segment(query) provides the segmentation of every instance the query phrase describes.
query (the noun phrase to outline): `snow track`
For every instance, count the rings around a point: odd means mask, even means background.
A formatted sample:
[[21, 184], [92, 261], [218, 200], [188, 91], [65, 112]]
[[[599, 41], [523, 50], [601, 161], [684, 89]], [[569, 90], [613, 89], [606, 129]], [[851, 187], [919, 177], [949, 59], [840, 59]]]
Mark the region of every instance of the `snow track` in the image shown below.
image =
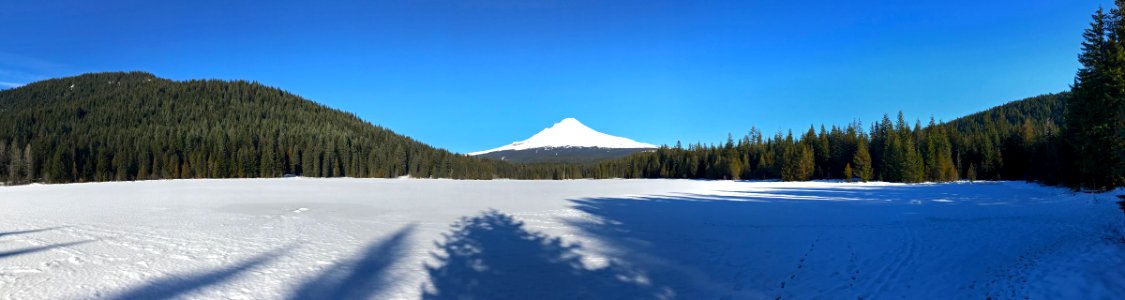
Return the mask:
[[0, 187], [0, 299], [151, 299], [155, 298], [246, 299], [544, 299], [601, 298], [626, 299], [896, 299], [1023, 299], [1109, 299], [1125, 293], [1125, 216], [1117, 208], [1112, 195], [1075, 194], [1065, 190], [1015, 182], [902, 185], [881, 183], [855, 184], [820, 182], [797, 183], [666, 180], [488, 181], [326, 179], [188, 180]]

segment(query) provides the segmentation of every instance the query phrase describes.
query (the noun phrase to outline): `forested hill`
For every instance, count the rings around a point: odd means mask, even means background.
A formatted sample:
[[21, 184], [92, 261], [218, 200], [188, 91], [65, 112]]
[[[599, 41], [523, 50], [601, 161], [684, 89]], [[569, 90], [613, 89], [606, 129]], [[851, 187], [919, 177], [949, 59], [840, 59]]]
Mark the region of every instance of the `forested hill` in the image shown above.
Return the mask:
[[1062, 129], [1065, 125], [1067, 101], [1072, 95], [1068, 92], [1048, 94], [1011, 102], [953, 120], [946, 124], [951, 141], [960, 156], [960, 161], [972, 163], [979, 168], [977, 172], [982, 178], [997, 179], [1019, 179], [1037, 181], [1050, 184], [1059, 184], [1073, 177], [1074, 170], [1068, 166], [1064, 160], [1072, 160]]
[[707, 145], [699, 144], [660, 148], [653, 152], [639, 153], [622, 160], [603, 163], [598, 166], [598, 175], [606, 177], [649, 178], [770, 179], [779, 178], [783, 180], [837, 179], [878, 180], [900, 182], [944, 181], [963, 179], [979, 179], [1032, 180], [1051, 184], [1062, 183], [1068, 173], [1065, 142], [1060, 134], [1069, 92], [1039, 96], [1013, 102], [960, 118], [945, 124], [936, 121], [906, 120], [900, 112], [897, 119], [887, 116], [866, 127], [858, 122], [843, 126], [811, 127], [804, 131], [780, 133], [771, 136], [756, 129], [741, 137], [729, 137], [725, 143]]
[[1069, 92], [1047, 94], [1011, 102], [953, 120], [946, 124], [960, 133], [972, 133], [986, 130], [1009, 131], [1019, 130], [1026, 123], [1037, 131], [1043, 131], [1051, 128], [1057, 131], [1065, 121], [1065, 113], [1066, 101], [1070, 96]]
[[33, 182], [51, 183], [149, 179], [277, 177], [287, 174], [315, 177], [425, 177], [474, 179], [657, 178], [768, 179], [798, 180], [844, 178], [904, 182], [943, 181], [961, 179], [1023, 179], [1060, 184], [1072, 170], [1064, 163], [1070, 159], [1060, 132], [1069, 93], [1049, 94], [1009, 103], [942, 124], [931, 121], [927, 124], [886, 117], [866, 127], [858, 123], [769, 136], [755, 129], [745, 136], [716, 145], [697, 144], [660, 149], [594, 165], [570, 164], [516, 164], [456, 154], [432, 147], [361, 120], [354, 115], [329, 108], [278, 89], [251, 82], [210, 80], [170, 81], [143, 72], [99, 73], [36, 82], [19, 88], [0, 91], [0, 182], [15, 184]]
[[281, 90], [253, 82], [209, 80], [171, 81], [143, 72], [87, 74], [32, 83], [22, 87], [0, 91], [0, 182], [73, 182], [173, 178], [273, 177], [288, 174], [311, 176], [395, 177], [406, 175], [417, 177], [473, 178], [513, 177], [519, 168], [509, 164], [465, 156], [434, 148], [364, 121], [351, 114], [329, 108]]

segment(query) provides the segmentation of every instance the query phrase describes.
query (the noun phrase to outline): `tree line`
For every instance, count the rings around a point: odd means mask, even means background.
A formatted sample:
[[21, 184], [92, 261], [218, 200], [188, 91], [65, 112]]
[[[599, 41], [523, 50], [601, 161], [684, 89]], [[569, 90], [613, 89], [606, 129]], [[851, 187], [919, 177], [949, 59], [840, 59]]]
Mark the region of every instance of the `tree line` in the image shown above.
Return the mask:
[[819, 132], [813, 128], [796, 138], [791, 132], [766, 138], [756, 128], [736, 142], [730, 136], [724, 144], [667, 147], [598, 166], [596, 175], [632, 178], [677, 178], [806, 180], [810, 179], [879, 180], [897, 182], [946, 181], [962, 179], [1025, 180], [1092, 191], [1106, 191], [1125, 185], [1125, 14], [1122, 9], [1125, 1], [1116, 1], [1115, 7], [1108, 12], [1098, 8], [1089, 27], [1084, 33], [1079, 61], [1082, 67], [1077, 71], [1071, 92], [1045, 95], [1014, 102], [942, 124], [931, 120], [924, 128], [918, 120], [910, 127], [900, 114], [894, 123], [886, 116], [865, 131], [858, 122], [844, 127], [820, 128]]
[[1089, 28], [1083, 34], [1082, 50], [1078, 60], [1082, 66], [1078, 71], [1072, 86], [1073, 98], [1067, 106], [1066, 132], [1068, 150], [1073, 154], [1065, 161], [1072, 165], [1070, 185], [1086, 189], [1107, 190], [1125, 184], [1125, 20], [1122, 9], [1125, 1], [1117, 0], [1114, 8], [1107, 14], [1100, 7], [1095, 14]]
[[866, 127], [858, 121], [844, 126], [812, 127], [803, 132], [780, 132], [768, 137], [756, 128], [736, 139], [730, 135], [724, 143], [666, 146], [620, 159], [590, 164], [517, 164], [462, 155], [435, 148], [362, 120], [352, 114], [331, 109], [282, 90], [252, 82], [208, 80], [171, 81], [140, 72], [97, 73], [43, 81], [0, 92], [0, 183], [17, 184], [36, 182], [55, 183], [153, 179], [274, 177], [290, 175], [317, 177], [401, 177], [476, 179], [674, 178], [807, 180], [814, 179], [907, 182], [970, 180], [1026, 180], [1087, 190], [1105, 191], [1125, 184], [1125, 21], [1120, 2], [1107, 13], [1099, 8], [1083, 37], [1080, 65], [1070, 92], [1026, 98], [944, 123], [935, 120], [907, 122], [901, 111], [893, 121], [888, 115]]
[[900, 113], [894, 122], [887, 116], [865, 129], [859, 121], [845, 126], [812, 128], [799, 135], [778, 133], [768, 137], [756, 129], [738, 139], [730, 137], [720, 145], [697, 144], [668, 146], [622, 159], [593, 164], [515, 164], [457, 154], [428, 146], [358, 119], [353, 115], [330, 109], [276, 89], [249, 82], [203, 81], [173, 82], [144, 73], [101, 73], [45, 81], [0, 93], [0, 115], [0, 180], [12, 184], [35, 182], [55, 183], [156, 179], [277, 177], [288, 174], [313, 177], [369, 177], [390, 178], [402, 176], [471, 179], [679, 178], [808, 180], [813, 179], [877, 180], [897, 182], [945, 181], [963, 179], [1029, 179], [1057, 185], [1065, 176], [1060, 130], [1070, 93], [1046, 95], [1013, 102], [946, 123], [931, 121], [924, 127], [916, 120], [911, 126]]
[[693, 144], [686, 147], [680, 144], [634, 155], [623, 160], [603, 163], [597, 167], [598, 177], [651, 178], [776, 179], [798, 181], [814, 179], [875, 180], [895, 182], [936, 182], [966, 179], [1027, 179], [1057, 184], [1057, 167], [1038, 159], [1048, 154], [1058, 141], [1058, 125], [1067, 94], [1050, 94], [1015, 102], [947, 123], [941, 123], [932, 119], [924, 126], [917, 120], [910, 124], [900, 112], [893, 122], [888, 115], [866, 128], [858, 121], [847, 126], [811, 127], [802, 134], [780, 133], [767, 137], [757, 128], [738, 139], [729, 136], [725, 143], [714, 145]]
[[247, 81], [196, 80], [180, 82], [162, 79], [142, 72], [91, 74], [43, 81], [0, 92], [0, 182], [15, 184], [35, 182], [57, 183], [156, 179], [277, 177], [289, 174], [314, 177], [378, 177], [391, 178], [403, 176], [469, 179], [511, 178], [552, 179], [575, 166], [555, 165], [518, 165], [457, 154], [429, 146], [362, 120], [351, 114], [331, 109], [278, 89]]

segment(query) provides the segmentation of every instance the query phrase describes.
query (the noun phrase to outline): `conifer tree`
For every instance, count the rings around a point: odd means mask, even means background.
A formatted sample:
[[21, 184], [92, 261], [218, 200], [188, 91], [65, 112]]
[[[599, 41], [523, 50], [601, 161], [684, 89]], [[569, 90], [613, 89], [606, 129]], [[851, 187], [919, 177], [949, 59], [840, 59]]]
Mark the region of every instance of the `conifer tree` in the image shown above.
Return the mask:
[[9, 175], [8, 177], [10, 156], [8, 154], [8, 142], [4, 140], [0, 140], [0, 183], [4, 183], [9, 181]]
[[21, 160], [23, 172], [25, 177], [22, 181], [26, 183], [35, 182], [36, 176], [35, 167], [36, 167], [31, 146], [29, 142], [24, 148], [23, 152], [23, 156]]
[[899, 145], [903, 154], [903, 159], [901, 173], [901, 181], [911, 183], [915, 183], [924, 181], [924, 164], [921, 156], [917, 148], [912, 137], [902, 139]]
[[811, 179], [813, 176], [816, 168], [815, 161], [815, 155], [812, 146], [808, 145], [804, 145], [803, 147], [799, 147], [802, 151], [801, 153], [799, 174], [802, 181]]
[[868, 146], [865, 138], [861, 137], [858, 141], [856, 151], [850, 164], [855, 166], [855, 174], [861, 181], [866, 182], [873, 178], [873, 169], [871, 157], [869, 153]]
[[8, 182], [14, 184], [18, 184], [22, 183], [24, 169], [23, 156], [20, 150], [19, 143], [14, 141], [8, 152], [3, 155], [8, 155], [9, 159], [8, 168]]
[[1108, 190], [1120, 184], [1125, 173], [1125, 137], [1123, 132], [1125, 124], [1125, 93], [1125, 52], [1122, 39], [1125, 34], [1125, 24], [1122, 20], [1120, 6], [1107, 15], [1101, 8], [1094, 15], [1090, 27], [1083, 35], [1082, 51], [1078, 58], [1082, 66], [1077, 73], [1072, 90], [1074, 97], [1067, 103], [1067, 129], [1074, 155], [1075, 175], [1075, 185], [1081, 188], [1100, 190]]

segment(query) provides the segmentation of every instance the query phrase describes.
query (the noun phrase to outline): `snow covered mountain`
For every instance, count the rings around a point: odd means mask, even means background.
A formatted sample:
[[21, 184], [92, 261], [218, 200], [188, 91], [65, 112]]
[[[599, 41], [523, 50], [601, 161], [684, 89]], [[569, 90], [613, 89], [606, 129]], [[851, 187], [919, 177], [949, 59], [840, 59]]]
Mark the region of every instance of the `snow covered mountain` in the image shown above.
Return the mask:
[[550, 127], [543, 130], [524, 141], [520, 141], [504, 146], [488, 150], [470, 153], [469, 155], [486, 157], [515, 162], [585, 162], [623, 157], [633, 153], [657, 148], [657, 146], [599, 132], [586, 126], [574, 118], [566, 118]]

